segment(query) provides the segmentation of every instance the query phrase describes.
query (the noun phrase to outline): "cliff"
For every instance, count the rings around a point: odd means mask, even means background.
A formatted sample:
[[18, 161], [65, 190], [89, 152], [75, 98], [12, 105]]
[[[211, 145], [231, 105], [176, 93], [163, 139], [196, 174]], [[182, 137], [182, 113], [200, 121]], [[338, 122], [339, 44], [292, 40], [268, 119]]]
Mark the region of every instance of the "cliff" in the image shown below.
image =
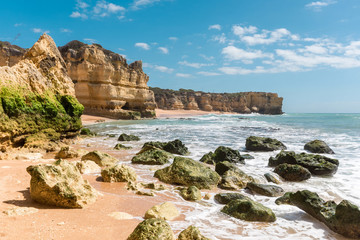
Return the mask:
[[155, 100], [158, 108], [162, 109], [173, 110], [179, 109], [192, 110], [215, 111], [228, 112], [247, 113], [276, 114], [282, 114], [282, 105], [283, 97], [278, 97], [277, 93], [254, 92], [230, 93], [208, 93], [197, 91], [181, 89], [178, 91], [166, 89], [154, 88], [149, 88], [155, 93]]
[[[84, 108], [75, 98], [74, 84], [68, 75], [65, 67], [65, 63], [52, 38], [44, 33], [33, 47], [27, 50], [8, 44], [3, 44], [0, 50], [1, 59], [0, 64], [0, 89], [0, 146], [29, 147], [43, 147], [42, 145], [45, 140], [57, 141], [65, 137], [70, 137], [75, 135], [81, 127], [81, 122], [80, 117]], [[48, 148], [53, 144], [46, 143]]]
[[105, 49], [101, 46], [97, 44], [88, 45], [78, 41], [72, 41], [59, 49], [65, 62], [68, 73], [75, 85], [76, 98], [85, 106], [85, 113], [95, 115], [105, 116], [120, 119], [128, 119], [151, 118], [156, 116], [154, 110], [156, 106], [153, 93], [149, 89], [147, 85], [149, 78], [142, 70], [142, 61], [137, 61], [128, 65], [125, 59], [120, 55]]

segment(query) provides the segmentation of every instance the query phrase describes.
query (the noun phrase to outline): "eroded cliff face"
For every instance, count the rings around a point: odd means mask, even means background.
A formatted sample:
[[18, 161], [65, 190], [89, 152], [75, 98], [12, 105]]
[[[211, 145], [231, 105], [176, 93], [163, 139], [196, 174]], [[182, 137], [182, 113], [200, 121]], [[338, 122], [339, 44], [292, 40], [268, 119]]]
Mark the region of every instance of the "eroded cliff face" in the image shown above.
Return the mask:
[[142, 71], [142, 61], [137, 61], [129, 65], [123, 57], [117, 54], [103, 48], [97, 44], [88, 45], [78, 41], [72, 41], [59, 49], [66, 63], [66, 67], [69, 75], [75, 84], [76, 98], [85, 106], [85, 113], [120, 119], [127, 119], [150, 118], [155, 117], [155, 110], [156, 104], [154, 98], [153, 92], [149, 90], [147, 84], [149, 77]]
[[25, 53], [26, 50], [18, 46], [10, 44], [11, 43], [7, 42], [0, 41], [0, 66], [12, 66], [19, 62], [22, 58]]
[[232, 93], [208, 93], [197, 91], [180, 89], [179, 91], [169, 90], [170, 89], [151, 88], [155, 94], [155, 98], [158, 108], [163, 109], [174, 110], [178, 109], [193, 110], [216, 111], [226, 112], [249, 113], [256, 112], [254, 113], [269, 114], [282, 114], [282, 105], [283, 97], [278, 97], [277, 93], [254, 92]]

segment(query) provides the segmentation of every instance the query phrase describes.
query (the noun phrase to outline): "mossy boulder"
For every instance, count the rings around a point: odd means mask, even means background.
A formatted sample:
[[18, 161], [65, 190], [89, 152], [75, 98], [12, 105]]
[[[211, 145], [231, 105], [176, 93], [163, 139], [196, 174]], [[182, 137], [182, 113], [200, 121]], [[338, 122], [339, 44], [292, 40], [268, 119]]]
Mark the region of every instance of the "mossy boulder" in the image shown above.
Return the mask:
[[175, 240], [175, 237], [169, 224], [165, 221], [161, 219], [152, 218], [144, 220], [140, 223], [139, 223], [135, 229], [127, 239], [128, 240], [161, 240]]
[[199, 161], [207, 164], [213, 165], [215, 164], [214, 155], [214, 154], [211, 150], [210, 152], [203, 155]]
[[299, 191], [289, 194], [290, 201], [292, 205], [296, 206], [312, 216], [322, 222], [335, 232], [340, 234], [346, 237], [356, 239], [360, 238], [360, 211], [359, 207], [353, 204], [346, 200], [341, 201], [338, 205], [332, 201], [325, 201], [318, 196], [318, 194], [307, 190]]
[[214, 153], [210, 152], [204, 155], [200, 160], [202, 162], [209, 164], [215, 164], [220, 162], [227, 161], [233, 163], [240, 163], [245, 164], [244, 158], [241, 156], [239, 151], [229, 148], [230, 147], [219, 146], [215, 151]]
[[98, 195], [97, 191], [85, 180], [82, 177], [76, 166], [64, 160], [59, 160], [52, 164], [42, 164], [29, 166], [26, 170], [31, 175], [30, 188], [30, 195], [33, 200], [42, 204], [66, 208], [82, 208], [89, 204], [95, 202]]
[[112, 156], [106, 153], [105, 153], [95, 150], [84, 155], [81, 159], [83, 161], [88, 160], [93, 161], [101, 167], [107, 166], [111, 166], [118, 162], [119, 160]]
[[280, 196], [284, 194], [284, 190], [280, 187], [273, 185], [264, 184], [260, 184], [252, 182], [248, 182], [247, 184], [247, 188], [251, 190], [254, 194], [255, 193], [262, 195], [271, 197], [275, 197]]
[[309, 154], [305, 153], [296, 154], [292, 151], [282, 151], [274, 157], [269, 157], [269, 166], [277, 166], [283, 163], [296, 164], [302, 166], [306, 168], [314, 175], [330, 175], [335, 174], [338, 168], [339, 162], [337, 159], [328, 158], [328, 157], [320, 155]]
[[148, 146], [152, 146], [166, 151], [173, 154], [184, 155], [188, 155], [189, 153], [188, 149], [179, 139], [175, 139], [177, 140], [166, 142], [148, 142], [143, 145], [143, 148]]
[[216, 164], [215, 170], [221, 177], [221, 181], [218, 186], [223, 189], [232, 190], [237, 190], [242, 189], [246, 187], [248, 182], [254, 181], [254, 179], [239, 169], [236, 165], [226, 161], [227, 162], [220, 162]]
[[222, 204], [227, 204], [233, 200], [240, 199], [246, 199], [251, 200], [248, 197], [239, 193], [235, 193], [231, 192], [232, 193], [219, 193], [214, 196], [214, 200], [215, 199], [217, 203]]
[[335, 153], [324, 141], [320, 140], [314, 140], [309, 142], [304, 145], [304, 149], [312, 153], [322, 153], [331, 154], [335, 154]]
[[263, 137], [251, 136], [246, 139], [246, 149], [250, 151], [267, 151], [284, 150], [287, 148], [286, 147], [283, 143], [276, 139]]
[[193, 185], [200, 189], [210, 189], [217, 186], [220, 180], [220, 176], [214, 171], [208, 167], [201, 163], [188, 158], [179, 157], [175, 157], [173, 163], [169, 166], [163, 169], [157, 170], [154, 175], [158, 179], [166, 183], [174, 184], [178, 184], [187, 186], [191, 186]]
[[250, 199], [237, 199], [229, 202], [221, 211], [222, 212], [236, 218], [247, 221], [268, 222], [272, 222], [276, 221], [276, 217], [272, 210], [271, 209], [266, 207], [261, 204]]
[[303, 167], [299, 165], [288, 164], [284, 163], [277, 166], [274, 170], [275, 174], [276, 173], [283, 178], [288, 181], [293, 181], [298, 182], [306, 180], [312, 177], [310, 171]]
[[211, 240], [203, 236], [198, 228], [192, 225], [186, 229], [179, 233], [178, 240]]
[[137, 136], [129, 134], [131, 135], [129, 135], [124, 133], [120, 135], [118, 139], [118, 141], [140, 141], [140, 138]]
[[75, 150], [69, 148], [69, 146], [65, 146], [67, 147], [62, 147], [58, 153], [56, 154], [55, 158], [58, 159], [60, 159], [75, 158], [79, 157], [78, 151], [77, 153]]
[[137, 177], [136, 173], [134, 169], [128, 166], [124, 165], [117, 165], [113, 166], [107, 167], [101, 170], [101, 175], [103, 179], [104, 182], [135, 182], [137, 178]]
[[164, 203], [156, 205], [150, 208], [145, 214], [145, 219], [155, 218], [165, 220], [172, 220], [179, 216], [181, 214], [180, 213], [174, 204], [170, 202], [164, 202]]
[[76, 98], [72, 96], [68, 95], [64, 95], [60, 97], [60, 101], [62, 105], [67, 113], [68, 114], [73, 117], [80, 117], [82, 114], [84, 110], [84, 106], [78, 102]]
[[196, 201], [201, 200], [202, 196], [201, 195], [201, 191], [195, 186], [188, 186], [190, 187], [183, 188], [180, 190], [180, 194], [182, 197], [184, 199], [188, 201]]
[[150, 146], [146, 146], [138, 153], [132, 158], [131, 162], [135, 164], [155, 165], [163, 165], [167, 163], [169, 163], [169, 161], [173, 156], [173, 155], [163, 150]]
[[80, 131], [80, 135], [87, 136], [94, 136], [97, 135], [88, 128], [82, 128]]
[[280, 180], [272, 174], [270, 173], [265, 173], [264, 176], [268, 182], [274, 183], [276, 184], [280, 184]]
[[119, 143], [115, 145], [114, 150], [127, 150], [132, 149], [132, 147], [123, 145], [123, 144], [122, 144]]
[[289, 192], [286, 192], [284, 195], [276, 199], [275, 202], [278, 205], [284, 204], [291, 205], [292, 205], [290, 199], [290, 195], [293, 193]]

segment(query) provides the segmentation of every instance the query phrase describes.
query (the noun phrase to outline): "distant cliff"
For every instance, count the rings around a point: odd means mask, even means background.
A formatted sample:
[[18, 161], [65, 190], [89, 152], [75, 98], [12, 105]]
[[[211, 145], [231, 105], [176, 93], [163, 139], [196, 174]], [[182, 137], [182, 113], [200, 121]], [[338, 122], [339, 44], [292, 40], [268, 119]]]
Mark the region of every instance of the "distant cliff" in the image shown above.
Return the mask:
[[192, 110], [217, 111], [228, 112], [247, 113], [276, 114], [282, 114], [282, 105], [283, 97], [278, 97], [277, 93], [254, 92], [226, 93], [208, 93], [197, 91], [182, 89], [178, 91], [166, 89], [154, 88], [149, 88], [155, 93], [155, 100], [158, 108], [162, 109], [173, 110], [179, 109]]
[[75, 85], [76, 98], [85, 106], [85, 113], [89, 114], [121, 119], [129, 119], [150, 118], [155, 117], [155, 102], [153, 92], [149, 90], [147, 84], [149, 77], [142, 71], [142, 61], [137, 61], [128, 65], [125, 58], [118, 54], [105, 49], [99, 44], [88, 45], [78, 41], [72, 41], [59, 49], [65, 62], [68, 73]]

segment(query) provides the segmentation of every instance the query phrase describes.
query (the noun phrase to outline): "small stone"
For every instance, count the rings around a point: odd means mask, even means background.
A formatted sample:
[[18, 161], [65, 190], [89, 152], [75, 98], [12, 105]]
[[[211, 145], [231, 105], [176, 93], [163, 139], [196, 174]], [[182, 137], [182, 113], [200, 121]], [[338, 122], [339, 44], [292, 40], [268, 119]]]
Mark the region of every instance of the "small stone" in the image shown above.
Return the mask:
[[247, 184], [247, 188], [248, 188], [253, 192], [257, 193], [261, 195], [272, 197], [281, 196], [284, 192], [284, 190], [280, 187], [273, 185], [262, 184], [258, 184], [253, 182], [248, 182]]
[[210, 193], [206, 193], [204, 197], [205, 200], [210, 200], [212, 196]]
[[263, 175], [265, 176], [265, 177], [268, 182], [271, 182], [276, 184], [280, 184], [280, 180], [278, 180], [275, 176], [270, 173], [267, 173]]
[[156, 218], [164, 220], [172, 220], [179, 216], [181, 214], [180, 213], [174, 204], [170, 202], [164, 202], [164, 203], [156, 205], [149, 209], [145, 214], [145, 219], [154, 218]]
[[131, 182], [136, 181], [137, 177], [136, 173], [134, 169], [128, 166], [124, 165], [114, 165], [116, 166], [108, 167], [104, 168], [101, 172], [101, 176], [102, 176], [104, 182]]
[[180, 192], [180, 194], [183, 198], [184, 199], [188, 201], [196, 201], [201, 200], [202, 197], [201, 194], [200, 190], [195, 186], [189, 186], [189, 187], [181, 189]]
[[13, 208], [3, 211], [3, 213], [9, 216], [21, 216], [33, 214], [38, 212], [38, 209], [31, 207], [13, 207]]
[[123, 133], [123, 134], [120, 135], [118, 139], [118, 141], [140, 141], [140, 138], [134, 135], [130, 135], [132, 134], [128, 135]]

